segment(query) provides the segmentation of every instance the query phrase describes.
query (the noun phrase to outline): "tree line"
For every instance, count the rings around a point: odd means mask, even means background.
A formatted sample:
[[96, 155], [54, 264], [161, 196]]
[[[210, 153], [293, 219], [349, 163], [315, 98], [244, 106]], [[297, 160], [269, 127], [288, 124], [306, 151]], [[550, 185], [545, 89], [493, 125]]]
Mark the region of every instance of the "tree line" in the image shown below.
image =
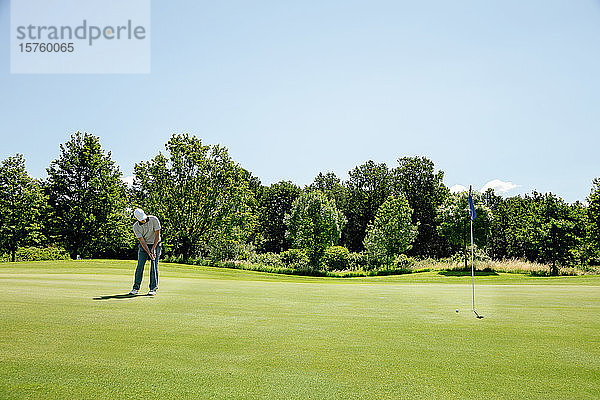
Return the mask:
[[[0, 253], [8, 253], [14, 261], [17, 249], [28, 246], [60, 246], [67, 250], [72, 258], [130, 258], [136, 242], [131, 232], [133, 208], [139, 207], [162, 220], [164, 254], [185, 260], [199, 257], [217, 260], [240, 260], [263, 254], [275, 254], [298, 265], [310, 268], [347, 268], [349, 260], [366, 268], [376, 268], [404, 262], [407, 258], [442, 258], [465, 252], [470, 240], [467, 193], [451, 193], [443, 182], [444, 172], [436, 169], [434, 163], [425, 157], [401, 157], [394, 166], [368, 161], [349, 171], [347, 181], [330, 172], [319, 173], [310, 185], [302, 187], [288, 180], [265, 186], [250, 172], [231, 159], [225, 146], [203, 144], [196, 136], [175, 133], [155, 157], [135, 164], [133, 186], [129, 189], [121, 179], [122, 174], [96, 136], [78, 132], [60, 146], [60, 156], [47, 167], [47, 179], [37, 180], [28, 176], [23, 156], [18, 154], [2, 161], [0, 175]], [[491, 190], [473, 195], [478, 217], [474, 222], [474, 240], [479, 250], [496, 259], [517, 258], [550, 264], [556, 274], [559, 266], [596, 265], [600, 262], [600, 181], [597, 177], [594, 181], [586, 203], [569, 204], [554, 194], [533, 192], [524, 196], [500, 197]]]

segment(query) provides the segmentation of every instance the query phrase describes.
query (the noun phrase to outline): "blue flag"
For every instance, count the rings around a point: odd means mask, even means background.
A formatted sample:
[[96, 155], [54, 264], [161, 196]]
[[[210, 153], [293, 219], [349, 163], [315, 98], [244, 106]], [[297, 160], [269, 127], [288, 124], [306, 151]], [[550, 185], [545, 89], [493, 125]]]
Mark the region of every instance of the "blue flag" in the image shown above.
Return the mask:
[[468, 197], [469, 207], [470, 216], [471, 220], [473, 220], [477, 217], [473, 201], [471, 192], [471, 188], [470, 188]]

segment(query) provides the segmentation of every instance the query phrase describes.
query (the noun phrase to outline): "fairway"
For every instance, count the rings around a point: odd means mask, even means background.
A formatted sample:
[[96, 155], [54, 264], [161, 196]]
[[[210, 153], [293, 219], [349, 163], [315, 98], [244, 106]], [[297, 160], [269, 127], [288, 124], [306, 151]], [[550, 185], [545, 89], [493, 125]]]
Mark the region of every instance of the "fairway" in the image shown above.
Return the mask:
[[[130, 291], [136, 261], [64, 261], [0, 264], [0, 399], [54, 399], [185, 399], [392, 399], [407, 398], [600, 399], [600, 277], [535, 278], [511, 273], [476, 277], [477, 310], [486, 317], [478, 321], [471, 311], [471, 276], [446, 276], [433, 272], [397, 276], [348, 279], [287, 276], [233, 270], [161, 264], [158, 296], [110, 297]], [[140, 293], [146, 294], [148, 286], [148, 265]]]

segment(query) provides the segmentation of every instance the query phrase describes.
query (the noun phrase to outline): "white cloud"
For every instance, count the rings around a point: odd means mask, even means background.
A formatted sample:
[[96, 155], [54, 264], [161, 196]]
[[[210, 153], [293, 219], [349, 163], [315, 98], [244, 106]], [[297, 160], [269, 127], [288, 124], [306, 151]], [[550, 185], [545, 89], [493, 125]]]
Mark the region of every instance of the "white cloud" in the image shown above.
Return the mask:
[[520, 186], [518, 185], [517, 185], [512, 182], [508, 182], [502, 181], [498, 179], [494, 179], [485, 184], [481, 189], [480, 192], [485, 192], [486, 190], [490, 188], [501, 193], [505, 193], [509, 191], [518, 187]]
[[466, 187], [462, 185], [457, 184], [455, 185], [454, 185], [449, 189], [451, 193], [455, 193], [462, 192], [466, 191], [468, 189]]
[[121, 179], [128, 187], [132, 187], [133, 185], [134, 177], [132, 176], [128, 176], [126, 177], [122, 177]]

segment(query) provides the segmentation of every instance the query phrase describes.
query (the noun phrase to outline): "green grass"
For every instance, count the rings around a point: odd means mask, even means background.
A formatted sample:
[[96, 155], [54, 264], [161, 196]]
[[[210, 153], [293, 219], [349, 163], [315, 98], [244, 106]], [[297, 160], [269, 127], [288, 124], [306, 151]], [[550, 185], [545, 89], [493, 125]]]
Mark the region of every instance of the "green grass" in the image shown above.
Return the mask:
[[[600, 399], [600, 276], [544, 278], [514, 274], [478, 275], [476, 290], [478, 309], [486, 318], [477, 321], [470, 312], [471, 298], [470, 276], [442, 275], [438, 271], [398, 276], [341, 279], [290, 276], [222, 269], [162, 264], [158, 296], [100, 300], [93, 298], [124, 293], [130, 289], [135, 261], [60, 261], [0, 265], [0, 399], [52, 398], [63, 399], [126, 398], [197, 399], [390, 399], [407, 398]], [[147, 288], [147, 271], [143, 284]]]

